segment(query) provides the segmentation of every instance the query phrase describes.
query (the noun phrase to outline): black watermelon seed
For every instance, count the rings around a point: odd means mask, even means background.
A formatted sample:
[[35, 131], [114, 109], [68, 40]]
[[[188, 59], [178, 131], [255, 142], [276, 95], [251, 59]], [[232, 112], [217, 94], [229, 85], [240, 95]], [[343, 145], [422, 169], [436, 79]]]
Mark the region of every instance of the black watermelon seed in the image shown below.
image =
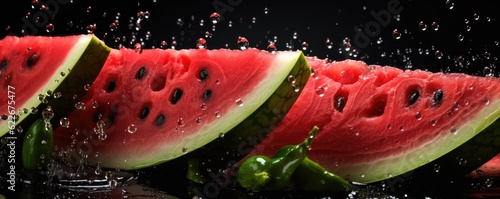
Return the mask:
[[143, 108], [140, 114], [140, 118], [143, 119], [147, 117], [149, 113], [149, 106], [148, 108], [147, 106]]
[[419, 91], [415, 90], [417, 91], [414, 91], [414, 92], [410, 94], [408, 104], [411, 105], [412, 105], [419, 99], [420, 95]]
[[141, 79], [145, 76], [146, 72], [146, 68], [144, 66], [142, 67], [137, 71], [136, 75], [136, 79], [140, 80]]
[[205, 102], [209, 100], [210, 99], [212, 94], [212, 90], [208, 89], [204, 91], [203, 95], [203, 99]]
[[115, 80], [111, 80], [108, 84], [106, 91], [109, 93], [113, 91], [114, 91], [116, 84]]
[[437, 105], [441, 104], [443, 98], [443, 94], [444, 95], [442, 90], [440, 89], [439, 89], [434, 92], [433, 101], [433, 105]]
[[36, 54], [31, 55], [29, 58], [28, 57], [26, 64], [27, 62], [27, 66], [31, 68], [32, 67], [35, 65], [38, 59], [38, 55]]
[[164, 123], [165, 117], [163, 114], [161, 114], [156, 118], [155, 123], [155, 124], [159, 126], [160, 125], [162, 125]]
[[173, 93], [171, 98], [171, 102], [172, 104], [176, 104], [180, 99], [182, 97], [183, 91], [181, 89], [177, 88], [178, 89], [175, 89]]
[[205, 69], [201, 69], [203, 70], [200, 70], [199, 74], [199, 78], [202, 80], [203, 80], [207, 79], [209, 75], [207, 70]]
[[343, 96], [339, 96], [335, 99], [334, 104], [334, 108], [338, 110], [340, 112], [342, 112], [344, 107], [345, 107], [347, 99]]
[[0, 70], [4, 70], [7, 66], [8, 62], [7, 60], [3, 60], [0, 65]]

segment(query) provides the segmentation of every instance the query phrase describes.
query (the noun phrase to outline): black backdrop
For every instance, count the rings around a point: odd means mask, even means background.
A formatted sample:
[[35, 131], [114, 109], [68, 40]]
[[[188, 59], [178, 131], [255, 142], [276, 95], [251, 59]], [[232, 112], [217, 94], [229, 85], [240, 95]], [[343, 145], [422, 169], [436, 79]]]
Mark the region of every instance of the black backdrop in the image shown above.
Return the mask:
[[[277, 37], [277, 50], [300, 49], [303, 41], [310, 45], [305, 54], [333, 60], [352, 59], [362, 59], [371, 64], [393, 65], [400, 68], [423, 69], [435, 71], [465, 72], [482, 76], [484, 67], [494, 68], [497, 63], [500, 33], [496, 28], [499, 24], [500, 19], [496, 13], [496, 6], [484, 1], [451, 0], [454, 8], [450, 9], [446, 0], [434, 1], [381, 0], [373, 1], [312, 1], [298, 0], [282, 1], [242, 0], [216, 0], [204, 1], [186, 0], [182, 1], [150, 0], [120, 1], [62, 0], [39, 0], [34, 4], [29, 0], [5, 2], [0, 23], [0, 36], [11, 34], [18, 35], [25, 34], [48, 35], [63, 35], [87, 33], [87, 26], [95, 25], [94, 33], [109, 45], [115, 47], [133, 47], [134, 43], [144, 42], [144, 48], [160, 47], [161, 41], [166, 41], [169, 47], [172, 43], [172, 36], [177, 41], [177, 49], [195, 48], [197, 38], [204, 37], [206, 30], [212, 34], [212, 38], [206, 38], [208, 48], [237, 48], [236, 42], [239, 36], [246, 37], [250, 42], [250, 46], [265, 49], [269, 41]], [[212, 12], [219, 12], [223, 19], [215, 25], [215, 32], [209, 17]], [[138, 15], [141, 11], [150, 14], [148, 19], [143, 19], [140, 23], [141, 28], [136, 31]], [[343, 51], [339, 54], [339, 48], [344, 49], [343, 41], [346, 37], [350, 39], [351, 51]], [[117, 30], [111, 31], [110, 27], [118, 12], [120, 16]], [[333, 48], [329, 50], [325, 44], [327, 37], [333, 42]], [[392, 32], [397, 29], [401, 34], [401, 39], [395, 39]], [[54, 25], [53, 32], [47, 32], [45, 26], [50, 23]], [[418, 25], [422, 21], [428, 27], [423, 32]], [[432, 25], [433, 21], [439, 25], [439, 29], [434, 32]], [[436, 50], [443, 54], [441, 59], [436, 58]], [[357, 56], [349, 55], [355, 48]], [[43, 10], [42, 5], [46, 5], [49, 10]], [[459, 35], [463, 35], [463, 41], [459, 41]], [[114, 37], [120, 37], [120, 41], [116, 42]], [[151, 36], [147, 40], [148, 30]], [[297, 32], [297, 39], [292, 38]], [[179, 18], [183, 23], [178, 25]], [[381, 44], [376, 43], [381, 38]], [[203, 26], [199, 25], [203, 19]], [[134, 34], [136, 41], [132, 40]], [[267, 15], [264, 8], [268, 9]]]

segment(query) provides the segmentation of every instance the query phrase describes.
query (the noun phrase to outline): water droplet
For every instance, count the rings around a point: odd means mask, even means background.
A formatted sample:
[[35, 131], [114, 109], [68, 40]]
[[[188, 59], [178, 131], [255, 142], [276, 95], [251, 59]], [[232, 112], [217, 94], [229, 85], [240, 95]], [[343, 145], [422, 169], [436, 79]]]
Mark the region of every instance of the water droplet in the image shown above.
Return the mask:
[[207, 108], [205, 103], [202, 103], [200, 107], [201, 107], [201, 110], [206, 110], [206, 108]]
[[422, 116], [420, 112], [416, 112], [415, 114], [415, 118], [418, 120], [421, 120], [422, 118]]
[[233, 26], [233, 22], [231, 21], [228, 22], [228, 27], [232, 27]]
[[489, 66], [488, 68], [487, 66], [483, 68], [483, 75], [487, 77], [493, 77], [494, 75], [493, 71]]
[[90, 84], [85, 84], [84, 86], [84, 90], [87, 91], [90, 89]]
[[46, 25], [46, 30], [48, 33], [52, 33], [53, 32], [55, 27], [54, 26], [52, 23], [50, 23]]
[[399, 32], [396, 28], [394, 31], [393, 29], [392, 35], [394, 39], [400, 39], [401, 37], [401, 32]]
[[44, 109], [42, 113], [42, 115], [44, 119], [45, 122], [49, 122], [51, 118], [52, 119], [54, 115], [54, 113], [50, 106], [46, 106], [48, 107]]
[[333, 47], [333, 42], [328, 38], [327, 38], [325, 43], [327, 48], [330, 49], [334, 48]]
[[78, 102], [75, 104], [75, 108], [79, 110], [85, 110], [86, 109], [86, 105], [82, 102]]
[[183, 147], [182, 150], [183, 153], [186, 153], [188, 149], [185, 147]]
[[464, 39], [464, 36], [461, 34], [458, 35], [458, 40], [461, 41], [465, 40]]
[[236, 104], [239, 106], [243, 106], [243, 100], [241, 98], [236, 100]]
[[127, 127], [127, 131], [130, 133], [135, 133], [137, 131], [137, 127], [133, 124], [131, 124]]
[[320, 97], [323, 97], [325, 93], [325, 88], [320, 86], [320, 88], [319, 86], [316, 90], [316, 94]]
[[463, 158], [460, 158], [458, 163], [460, 164], [458, 165], [462, 165], [462, 166], [466, 164], [467, 162], [467, 160]]
[[443, 57], [443, 53], [441, 51], [437, 50], [436, 49], [435, 56], [437, 59], [441, 59]]
[[213, 13], [209, 16], [210, 19], [213, 24], [218, 24], [216, 23], [220, 22], [221, 18], [220, 14], [215, 12]]
[[489, 179], [486, 179], [485, 183], [484, 183], [486, 187], [491, 187], [493, 184], [493, 180], [492, 180], [488, 178]]
[[196, 123], [199, 124], [203, 123], [202, 122], [202, 121], [201, 117], [197, 117], [196, 119]]
[[297, 39], [298, 37], [298, 33], [296, 32], [294, 32], [292, 37], [293, 39]]
[[267, 50], [272, 53], [274, 53], [278, 50], [277, 49], [274, 43], [272, 42], [271, 41], [267, 47]]
[[434, 126], [437, 124], [437, 121], [433, 119], [431, 119], [430, 122], [431, 125]]
[[208, 31], [206, 31], [204, 35], [206, 39], [207, 38], [212, 38], [212, 33], [211, 33]]
[[179, 118], [177, 121], [177, 124], [181, 127], [185, 126], [185, 120], [184, 122], [183, 118]]
[[96, 25], [94, 24], [89, 24], [91, 25], [87, 25], [86, 29], [88, 31], [86, 32], [90, 34], [93, 33], [96, 29]]
[[165, 41], [161, 41], [160, 44], [160, 48], [162, 49], [166, 49], [167, 47], [167, 42]]
[[365, 176], [364, 172], [363, 174], [362, 172], [360, 176], [362, 177], [360, 178], [362, 178], [366, 177]]
[[484, 105], [489, 105], [489, 99], [485, 98], [483, 98], [482, 101]]
[[304, 42], [300, 45], [302, 46], [302, 50], [304, 50], [304, 51], [308, 49], [309, 45], [307, 42]]
[[446, 8], [450, 9], [450, 10], [454, 8], [454, 2], [451, 0], [446, 0], [445, 7], [446, 5]]
[[199, 50], [200, 49], [206, 48], [206, 40], [204, 38], [200, 38], [197, 40], [196, 46]]
[[219, 133], [219, 138], [224, 138], [224, 135], [226, 135], [222, 132]]
[[[30, 113], [32, 114], [36, 114], [38, 111], [38, 109], [34, 107], [31, 107], [31, 109]], [[3, 118], [2, 117], [2, 119], [3, 119]]]
[[142, 52], [142, 44], [141, 43], [137, 43], [134, 45], [134, 49], [137, 54], [143, 53]]
[[93, 101], [92, 104], [92, 108], [94, 108], [94, 109], [98, 107], [98, 102], [97, 101]]
[[249, 41], [244, 37], [239, 37], [237, 43], [238, 48], [241, 50], [246, 50], [249, 46]]
[[433, 166], [435, 173], [436, 171], [436, 173], [440, 171], [440, 165], [438, 164], [434, 164], [434, 168]]
[[420, 21], [419, 24], [419, 29], [423, 31], [425, 31], [427, 29], [427, 25], [422, 21]]
[[70, 120], [66, 117], [62, 117], [64, 118], [61, 118], [59, 122], [61, 126], [65, 128], [69, 128], [70, 122]]
[[455, 134], [457, 133], [457, 130], [455, 126], [452, 126], [450, 129], [450, 133]]
[[477, 21], [477, 20], [481, 19], [480, 18], [479, 14], [475, 13], [473, 15], [473, 19]]
[[269, 13], [269, 9], [270, 8], [266, 7], [264, 9], [264, 14], [268, 14]]
[[436, 22], [432, 22], [431, 26], [434, 31], [438, 31], [439, 27], [439, 24]]
[[62, 93], [60, 92], [56, 92], [52, 95], [54, 96], [52, 97], [56, 99], [61, 97], [62, 95]]
[[294, 76], [293, 75], [289, 75], [287, 79], [288, 81], [289, 82], [293, 84], [295, 84], [296, 80]]
[[218, 118], [222, 117], [221, 116], [221, 113], [220, 115], [219, 111], [216, 111], [215, 113], [215, 117]]
[[22, 133], [24, 129], [23, 130], [22, 126], [17, 126], [16, 130], [17, 130], [18, 133]]

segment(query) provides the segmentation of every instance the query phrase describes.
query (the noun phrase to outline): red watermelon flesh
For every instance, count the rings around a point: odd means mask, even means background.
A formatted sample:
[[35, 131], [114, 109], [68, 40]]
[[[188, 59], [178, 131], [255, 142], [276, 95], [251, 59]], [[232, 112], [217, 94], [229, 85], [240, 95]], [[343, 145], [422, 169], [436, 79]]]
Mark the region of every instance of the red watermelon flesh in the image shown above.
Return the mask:
[[[0, 114], [2, 118], [0, 121], [0, 137], [8, 132], [12, 125], [11, 121], [6, 121], [10, 115], [16, 118], [16, 125], [32, 113], [41, 112], [37, 110], [42, 102], [47, 103], [54, 101], [62, 101], [69, 102], [76, 94], [75, 101], [83, 96], [85, 92], [83, 86], [74, 87], [74, 82], [84, 85], [93, 81], [99, 72], [109, 52], [109, 48], [107, 47], [93, 35], [75, 35], [77, 36], [55, 37], [25, 36], [25, 37], [8, 36], [0, 40], [0, 92], [5, 94], [0, 99]], [[56, 108], [59, 115], [63, 115], [72, 110], [65, 107], [60, 106]]]
[[249, 155], [262, 154], [271, 156], [282, 146], [300, 142], [314, 125], [319, 126], [320, 131], [308, 154], [312, 159], [332, 172], [354, 181], [369, 183], [405, 173], [434, 160], [456, 148], [476, 135], [493, 122], [500, 116], [500, 80], [496, 78], [476, 77], [463, 74], [448, 74], [419, 71], [401, 70], [393, 67], [369, 66], [360, 61], [349, 60], [330, 63], [317, 58], [306, 58], [314, 72], [296, 103], [274, 131]]
[[[70, 124], [69, 128], [58, 128], [54, 133], [54, 144], [62, 158], [86, 158], [93, 164], [99, 163], [104, 167], [131, 169], [146, 167], [170, 160], [194, 150], [223, 135], [235, 126], [258, 110], [264, 110], [260, 107], [269, 98], [276, 97], [289, 99], [293, 103], [300, 93], [292, 90], [292, 83], [287, 80], [290, 76], [294, 76], [296, 86], [304, 86], [311, 72], [300, 51], [271, 53], [256, 49], [248, 49], [243, 51], [226, 49], [214, 50], [199, 49], [191, 50], [174, 50], [146, 49], [139, 51], [128, 49], [121, 49], [112, 51], [98, 77], [92, 85], [88, 93], [75, 110], [69, 117]], [[282, 106], [280, 110], [287, 111], [290, 107]], [[276, 90], [282, 90], [277, 95]]]

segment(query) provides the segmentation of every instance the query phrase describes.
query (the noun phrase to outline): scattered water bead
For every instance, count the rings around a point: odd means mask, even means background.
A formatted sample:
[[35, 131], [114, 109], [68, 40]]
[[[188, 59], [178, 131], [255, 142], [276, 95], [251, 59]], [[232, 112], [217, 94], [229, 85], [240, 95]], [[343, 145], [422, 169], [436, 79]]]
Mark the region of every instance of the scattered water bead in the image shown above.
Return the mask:
[[167, 42], [165, 41], [161, 41], [160, 44], [160, 48], [162, 49], [166, 49], [167, 47]]
[[332, 49], [333, 45], [333, 42], [328, 38], [327, 38], [325, 43], [327, 48], [330, 49]]
[[197, 117], [195, 120], [197, 124], [201, 124], [202, 122], [202, 121], [201, 117]]
[[196, 47], [199, 49], [207, 48], [206, 47], [206, 40], [203, 38], [199, 38], [196, 43]]
[[320, 86], [320, 88], [319, 86], [316, 90], [316, 94], [320, 97], [323, 97], [325, 93], [325, 88]]
[[118, 24], [114, 22], [113, 22], [109, 25], [109, 29], [112, 31], [113, 31], [117, 30], [118, 26]]
[[217, 112], [216, 110], [215, 115], [216, 118], [220, 118], [221, 116], [220, 112], [218, 110]]
[[464, 39], [464, 36], [461, 34], [458, 35], [458, 40], [461, 41], [465, 40]]
[[53, 32], [55, 28], [53, 24], [51, 23], [50, 23], [46, 25], [46, 30], [48, 33], [52, 33]]
[[473, 19], [477, 21], [477, 20], [481, 19], [480, 18], [479, 14], [475, 13], [473, 15]]
[[186, 153], [188, 149], [185, 147], [183, 147], [182, 150], [183, 153]]
[[422, 21], [420, 21], [418, 27], [419, 25], [419, 29], [423, 31], [425, 31], [427, 29], [427, 25]]
[[437, 50], [435, 53], [435, 57], [438, 59], [441, 59], [443, 57], [443, 53], [441, 51]]
[[42, 115], [43, 117], [45, 122], [48, 122], [53, 118], [54, 114], [54, 113], [50, 106], [48, 106], [43, 110]]
[[269, 13], [269, 9], [270, 8], [266, 7], [264, 9], [264, 14], [268, 14]]
[[[36, 114], [38, 111], [38, 109], [34, 107], [31, 107], [30, 113], [32, 114]], [[2, 119], [3, 119], [3, 118], [2, 117]]]
[[70, 120], [66, 117], [62, 117], [64, 118], [61, 118], [59, 122], [61, 126], [65, 128], [69, 128], [70, 122]]
[[90, 84], [85, 84], [84, 86], [84, 90], [87, 91], [90, 89]]
[[134, 51], [138, 54], [142, 53], [142, 48], [143, 50], [142, 45], [141, 43], [136, 43], [134, 46]]
[[309, 45], [307, 42], [302, 42], [301, 47], [302, 45], [302, 50], [304, 50], [304, 51], [308, 49]]
[[79, 110], [85, 110], [86, 109], [86, 105], [82, 102], [78, 102], [75, 104], [75, 108]]
[[204, 35], [206, 39], [207, 38], [212, 38], [212, 33], [208, 31], [206, 31]]
[[137, 127], [133, 124], [130, 124], [127, 128], [127, 132], [131, 133], [135, 133], [137, 131]]
[[436, 22], [432, 22], [431, 26], [434, 31], [438, 31], [439, 27], [439, 24]]
[[400, 39], [401, 37], [401, 32], [397, 30], [399, 29], [394, 29], [392, 33], [393, 38], [396, 39]]
[[246, 50], [249, 46], [249, 41], [244, 37], [239, 37], [237, 41], [237, 45], [240, 50]]
[[185, 120], [184, 122], [183, 118], [179, 118], [177, 121], [177, 123], [180, 127], [184, 127], [185, 125]]
[[422, 116], [420, 112], [416, 112], [415, 114], [415, 118], [418, 120], [421, 120], [422, 118]]
[[287, 79], [287, 81], [293, 84], [295, 84], [296, 81], [295, 76], [291, 75], [289, 75]]
[[241, 99], [237, 99], [236, 102], [237, 105], [239, 106], [243, 106], [243, 100]]
[[275, 53], [277, 50], [277, 48], [274, 43], [270, 42], [272, 43], [269, 43], [268, 47], [267, 45], [267, 50], [272, 53]]
[[60, 92], [56, 92], [53, 94], [53, 98], [57, 99], [58, 98], [62, 97], [62, 93]]
[[450, 129], [450, 133], [455, 134], [457, 133], [457, 130], [455, 126], [452, 126]]
[[220, 22], [221, 18], [220, 14], [215, 12], [213, 13], [209, 16], [210, 19], [213, 24], [218, 24], [216, 23]]
[[87, 33], [91, 34], [92, 33], [96, 30], [97, 26], [96, 28], [96, 24], [89, 24], [91, 25], [87, 25], [86, 29], [87, 31]]
[[434, 168], [433, 166], [435, 173], [436, 171], [436, 173], [440, 171], [440, 165], [438, 164], [434, 164]]
[[94, 108], [94, 109], [98, 107], [98, 102], [97, 101], [93, 101], [92, 104], [92, 108]]
[[296, 32], [294, 32], [292, 37], [293, 39], [297, 39], [298, 37], [298, 33]]
[[451, 0], [446, 0], [445, 4], [446, 8], [450, 9], [450, 10], [454, 8], [454, 2]]

